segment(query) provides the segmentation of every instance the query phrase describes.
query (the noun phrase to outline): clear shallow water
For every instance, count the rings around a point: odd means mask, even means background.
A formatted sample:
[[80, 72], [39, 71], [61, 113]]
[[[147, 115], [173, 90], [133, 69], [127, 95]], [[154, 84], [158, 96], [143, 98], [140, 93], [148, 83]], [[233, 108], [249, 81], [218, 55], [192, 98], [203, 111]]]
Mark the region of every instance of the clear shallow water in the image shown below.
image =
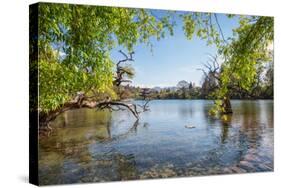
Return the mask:
[[[254, 172], [273, 171], [273, 142], [274, 138], [273, 117], [273, 101], [269, 100], [245, 101], [235, 100], [231, 101], [234, 114], [223, 120], [214, 119], [208, 116], [208, 111], [213, 101], [199, 100], [155, 100], [150, 102], [150, 111], [143, 113], [138, 121], [127, 111], [110, 112], [106, 111], [97, 111], [86, 109], [81, 109], [67, 112], [67, 125], [63, 127], [63, 116], [57, 118], [53, 125], [55, 129], [48, 137], [41, 135], [39, 143], [39, 176], [40, 184], [52, 184], [109, 181], [169, 177]], [[195, 128], [186, 128], [193, 125]]]

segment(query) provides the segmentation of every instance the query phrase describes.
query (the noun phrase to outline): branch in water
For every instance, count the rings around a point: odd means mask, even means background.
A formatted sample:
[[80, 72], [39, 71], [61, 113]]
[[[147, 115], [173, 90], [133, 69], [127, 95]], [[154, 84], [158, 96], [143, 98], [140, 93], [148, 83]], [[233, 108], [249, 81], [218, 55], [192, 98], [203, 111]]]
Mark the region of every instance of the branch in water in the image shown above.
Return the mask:
[[[110, 101], [110, 99], [109, 98], [103, 101], [99, 102], [94, 101], [88, 99], [91, 99], [91, 97], [87, 97], [82, 93], [78, 93], [78, 94], [73, 100], [69, 102], [64, 104], [61, 108], [51, 111], [47, 113], [40, 112], [40, 125], [46, 127], [50, 127], [49, 124], [52, 121], [56, 119], [56, 117], [65, 112], [70, 110], [83, 108], [96, 109], [104, 109], [115, 110], [113, 111], [128, 109], [134, 116], [137, 120], [139, 119], [139, 115], [140, 113], [137, 109], [137, 108], [136, 104], [128, 104], [123, 102], [117, 101]], [[118, 108], [113, 108], [116, 107]], [[123, 107], [125, 108], [120, 108]]]
[[147, 101], [143, 104], [145, 105], [142, 105], [138, 104], [139, 107], [142, 108], [143, 112], [148, 111], [150, 110], [148, 105], [151, 100], [149, 99], [150, 100], [145, 100]]
[[[122, 106], [127, 108], [136, 118], [137, 119], [139, 119], [139, 113], [141, 112], [138, 112], [135, 104], [128, 104], [121, 102], [110, 101], [106, 102], [102, 102], [97, 105], [97, 108], [102, 109], [102, 110], [108, 108], [106, 109], [117, 110], [112, 107], [114, 106]], [[121, 110], [120, 107], [119, 109]]]

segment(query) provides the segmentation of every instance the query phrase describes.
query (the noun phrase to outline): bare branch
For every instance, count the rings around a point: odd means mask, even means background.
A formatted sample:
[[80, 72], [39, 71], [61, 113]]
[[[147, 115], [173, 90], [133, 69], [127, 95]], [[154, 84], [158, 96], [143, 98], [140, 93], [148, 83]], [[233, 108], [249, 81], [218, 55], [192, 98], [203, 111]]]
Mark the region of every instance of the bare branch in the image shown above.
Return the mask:
[[[139, 119], [139, 113], [140, 113], [137, 109], [137, 108], [136, 104], [128, 104], [123, 102], [115, 101], [111, 101], [109, 97], [106, 100], [99, 102], [94, 101], [89, 99], [93, 98], [91, 97], [87, 97], [83, 94], [82, 93], [78, 93], [76, 97], [71, 101], [66, 103], [59, 108], [55, 110], [50, 111], [47, 113], [40, 112], [40, 120], [41, 126], [49, 126], [50, 122], [56, 119], [56, 117], [65, 112], [70, 110], [84, 108], [94, 109], [98, 109], [102, 110], [104, 109], [108, 109], [112, 111], [115, 111], [128, 109], [136, 118], [137, 119]], [[120, 108], [123, 107], [125, 108]]]
[[204, 75], [206, 81], [211, 84], [210, 86], [214, 89], [218, 87], [221, 83], [220, 72], [221, 71], [220, 66], [218, 62], [218, 57], [216, 54], [215, 56], [210, 54], [208, 54], [208, 59], [206, 63], [203, 63], [203, 68], [196, 69], [202, 71]]
[[124, 59], [123, 59], [119, 61], [118, 60], [117, 66], [118, 66], [123, 62], [130, 61], [134, 61], [132, 57], [132, 56], [134, 53], [135, 52], [131, 52], [130, 51], [129, 56], [125, 54], [122, 50], [119, 50], [119, 52], [126, 58]]
[[108, 101], [110, 102], [104, 102], [97, 104], [97, 106], [96, 107], [101, 109], [105, 109], [106, 108], [112, 109], [112, 106], [116, 105], [125, 107], [130, 111], [131, 111], [134, 116], [138, 119], [139, 119], [139, 113], [136, 108], [136, 105], [134, 104], [128, 104], [120, 102]]
[[227, 42], [224, 36], [222, 29], [220, 25], [216, 14], [214, 14], [215, 20], [217, 25], [219, 29], [219, 31], [224, 42], [227, 44]]
[[122, 51], [120, 49], [119, 52], [126, 58], [121, 60], [116, 64], [116, 74], [114, 82], [114, 85], [119, 86], [120, 86], [122, 82], [130, 82], [129, 80], [125, 80], [124, 77], [126, 75], [130, 75], [132, 74], [131, 70], [130, 72], [127, 65], [127, 69], [124, 65], [122, 67], [121, 63], [129, 61], [134, 61], [133, 58], [133, 56], [134, 52], [130, 52], [129, 55], [128, 55]]
[[142, 105], [138, 104], [139, 107], [143, 109], [142, 110], [143, 112], [147, 111], [151, 111], [150, 110], [148, 105], [151, 100], [150, 99], [145, 101], [144, 105]]

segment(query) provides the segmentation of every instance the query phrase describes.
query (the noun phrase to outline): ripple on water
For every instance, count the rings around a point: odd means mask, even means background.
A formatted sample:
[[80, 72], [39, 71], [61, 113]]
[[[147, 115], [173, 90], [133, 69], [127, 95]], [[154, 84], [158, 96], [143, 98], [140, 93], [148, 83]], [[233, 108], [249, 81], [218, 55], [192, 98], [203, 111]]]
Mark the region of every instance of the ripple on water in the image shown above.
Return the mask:
[[[54, 124], [55, 132], [39, 139], [39, 174], [40, 184], [53, 184], [87, 182], [95, 182], [138, 179], [175, 177], [182, 176], [191, 176], [272, 171], [273, 167], [273, 101], [232, 101], [234, 114], [225, 121], [209, 117], [207, 112], [210, 107], [210, 101], [192, 100], [166, 100], [164, 101], [154, 101], [150, 104], [151, 110], [141, 115], [140, 121], [136, 122], [133, 116], [124, 111], [110, 113], [106, 111], [98, 112], [82, 109], [68, 112], [67, 118], [69, 123], [66, 127], [62, 126], [63, 116], [59, 117]], [[187, 124], [194, 125], [192, 129], [184, 128]]]

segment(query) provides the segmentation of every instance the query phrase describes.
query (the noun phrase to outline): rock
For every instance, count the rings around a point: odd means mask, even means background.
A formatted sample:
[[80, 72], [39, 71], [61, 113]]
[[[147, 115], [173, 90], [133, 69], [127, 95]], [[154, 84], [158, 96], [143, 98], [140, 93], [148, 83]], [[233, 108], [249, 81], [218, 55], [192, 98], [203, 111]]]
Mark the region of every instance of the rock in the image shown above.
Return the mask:
[[251, 154], [248, 154], [244, 156], [244, 160], [246, 161], [257, 162], [261, 162], [261, 159], [260, 158], [256, 156]]
[[234, 166], [230, 168], [232, 171], [232, 172], [237, 173], [246, 173], [247, 171], [243, 169], [236, 166]]
[[228, 168], [224, 168], [223, 171], [225, 173], [232, 173], [232, 170]]
[[257, 153], [256, 149], [250, 148], [252, 149], [248, 149], [248, 154], [256, 154]]
[[153, 167], [143, 173], [139, 176], [141, 178], [139, 179], [156, 178], [164, 178], [173, 177], [177, 176], [177, 174], [173, 168], [174, 166], [172, 164], [168, 164], [168, 165], [160, 167], [156, 166]]
[[273, 170], [274, 169], [269, 166], [264, 164], [259, 164], [258, 167], [263, 170], [270, 171], [271, 171]]
[[254, 165], [247, 161], [239, 161], [241, 162], [237, 165], [241, 168], [244, 169], [248, 172], [252, 171], [256, 169]]
[[195, 128], [195, 126], [191, 125], [185, 125], [185, 128], [190, 128], [188, 129]]
[[87, 163], [91, 161], [92, 159], [92, 157], [88, 155], [84, 155], [80, 157], [81, 162]]

